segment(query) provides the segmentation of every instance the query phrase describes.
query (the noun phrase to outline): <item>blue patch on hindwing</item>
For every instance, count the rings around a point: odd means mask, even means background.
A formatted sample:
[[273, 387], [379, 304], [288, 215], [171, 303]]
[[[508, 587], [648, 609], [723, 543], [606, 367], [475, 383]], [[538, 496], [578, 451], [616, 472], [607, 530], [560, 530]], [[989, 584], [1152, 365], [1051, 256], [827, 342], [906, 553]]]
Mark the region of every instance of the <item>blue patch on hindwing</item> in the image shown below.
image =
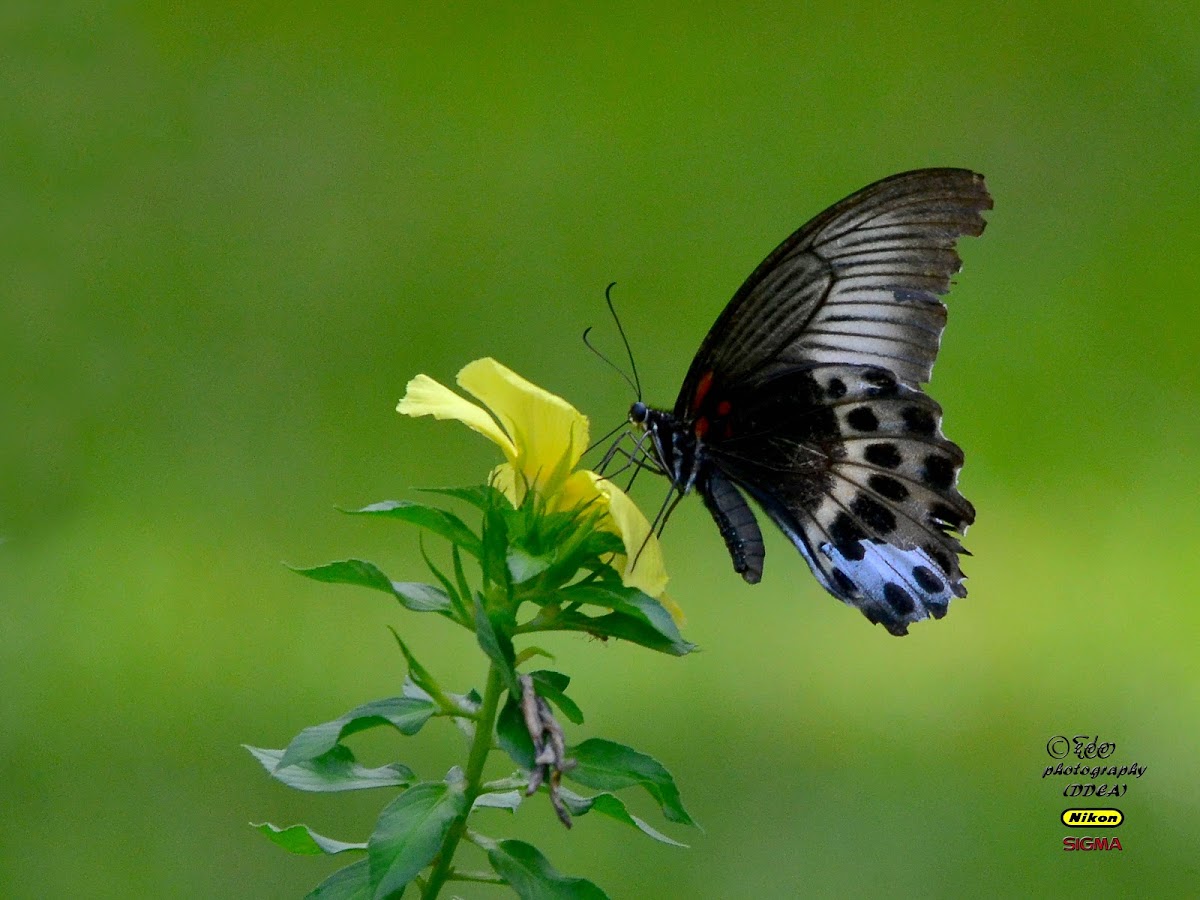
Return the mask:
[[863, 551], [861, 559], [851, 559], [831, 543], [823, 543], [819, 549], [832, 565], [839, 596], [847, 603], [857, 607], [873, 622], [881, 624], [894, 635], [907, 634], [907, 624], [932, 616], [939, 619], [945, 615], [952, 594], [950, 578], [924, 549], [918, 548], [905, 550], [890, 544], [864, 538], [858, 542]]

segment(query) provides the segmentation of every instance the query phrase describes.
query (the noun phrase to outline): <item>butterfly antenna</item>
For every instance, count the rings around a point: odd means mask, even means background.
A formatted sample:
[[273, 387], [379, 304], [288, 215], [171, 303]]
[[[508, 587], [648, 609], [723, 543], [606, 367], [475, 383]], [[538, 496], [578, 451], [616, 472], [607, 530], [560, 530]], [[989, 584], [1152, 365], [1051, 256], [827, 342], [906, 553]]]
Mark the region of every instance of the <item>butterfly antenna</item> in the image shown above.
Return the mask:
[[640, 400], [640, 388], [628, 375], [593, 345], [589, 339], [589, 335], [592, 330], [592, 326], [590, 326], [583, 332], [582, 339], [586, 346], [601, 360], [619, 374], [637, 393]]
[[633, 375], [634, 384], [638, 401], [643, 399], [639, 376], [629, 340], [617, 313], [611, 296], [611, 292], [617, 282], [610, 282], [605, 291], [606, 303], [614, 320], [625, 347]]

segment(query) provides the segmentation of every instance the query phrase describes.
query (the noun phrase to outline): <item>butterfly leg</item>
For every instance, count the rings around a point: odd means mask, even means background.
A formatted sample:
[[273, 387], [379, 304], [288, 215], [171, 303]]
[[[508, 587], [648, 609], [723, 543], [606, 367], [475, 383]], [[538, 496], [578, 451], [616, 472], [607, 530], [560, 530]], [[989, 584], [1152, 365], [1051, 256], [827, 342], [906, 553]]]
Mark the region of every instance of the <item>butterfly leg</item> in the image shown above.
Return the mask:
[[[606, 469], [619, 454], [629, 460], [639, 456], [646, 456], [642, 446], [647, 436], [644, 432], [635, 439], [631, 431], [627, 430], [614, 441], [594, 469], [597, 473], [603, 475]], [[633, 441], [633, 450], [626, 450], [622, 445], [628, 441]], [[625, 469], [624, 465], [617, 474]]]
[[[628, 450], [620, 446], [621, 442], [627, 439], [633, 440], [629, 434], [616, 441], [594, 471], [611, 481], [632, 467], [635, 471], [635, 477], [638, 470], [647, 469], [659, 475], [666, 475], [666, 471], [643, 446], [647, 435], [640, 436], [634, 443], [632, 450]], [[618, 469], [610, 474], [605, 473], [604, 469], [618, 456], [622, 457], [625, 461]]]
[[672, 487], [651, 524], [650, 529], [634, 557], [633, 566], [635, 567], [640, 556], [652, 535], [661, 537], [667, 522], [673, 512], [685, 495]]

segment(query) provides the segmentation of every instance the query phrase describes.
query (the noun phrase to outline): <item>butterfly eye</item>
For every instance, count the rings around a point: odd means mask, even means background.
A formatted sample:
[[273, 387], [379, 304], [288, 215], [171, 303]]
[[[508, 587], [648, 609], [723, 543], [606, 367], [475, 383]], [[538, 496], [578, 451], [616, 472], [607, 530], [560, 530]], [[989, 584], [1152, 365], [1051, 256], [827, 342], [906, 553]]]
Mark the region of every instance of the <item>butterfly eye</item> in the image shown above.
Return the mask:
[[639, 400], [631, 406], [629, 413], [629, 422], [639, 425], [644, 424], [647, 418], [648, 410], [647, 406]]

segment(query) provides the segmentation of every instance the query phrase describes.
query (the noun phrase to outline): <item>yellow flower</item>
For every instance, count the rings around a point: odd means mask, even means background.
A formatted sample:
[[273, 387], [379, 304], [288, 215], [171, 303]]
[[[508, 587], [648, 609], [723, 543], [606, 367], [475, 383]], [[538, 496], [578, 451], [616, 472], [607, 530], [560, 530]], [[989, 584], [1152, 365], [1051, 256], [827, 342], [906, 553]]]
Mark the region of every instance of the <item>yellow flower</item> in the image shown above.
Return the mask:
[[588, 420], [565, 400], [525, 380], [490, 357], [471, 362], [458, 373], [457, 383], [488, 408], [472, 403], [422, 373], [411, 380], [397, 408], [401, 414], [458, 420], [499, 445], [507, 460], [493, 471], [492, 482], [517, 507], [530, 489], [539, 496], [548, 512], [587, 508], [601, 511], [598, 527], [620, 536], [626, 552], [616, 562], [625, 583], [659, 599], [677, 617], [677, 606], [662, 596], [667, 580], [660, 546], [644, 515], [624, 492], [592, 471], [575, 469], [589, 442]]

